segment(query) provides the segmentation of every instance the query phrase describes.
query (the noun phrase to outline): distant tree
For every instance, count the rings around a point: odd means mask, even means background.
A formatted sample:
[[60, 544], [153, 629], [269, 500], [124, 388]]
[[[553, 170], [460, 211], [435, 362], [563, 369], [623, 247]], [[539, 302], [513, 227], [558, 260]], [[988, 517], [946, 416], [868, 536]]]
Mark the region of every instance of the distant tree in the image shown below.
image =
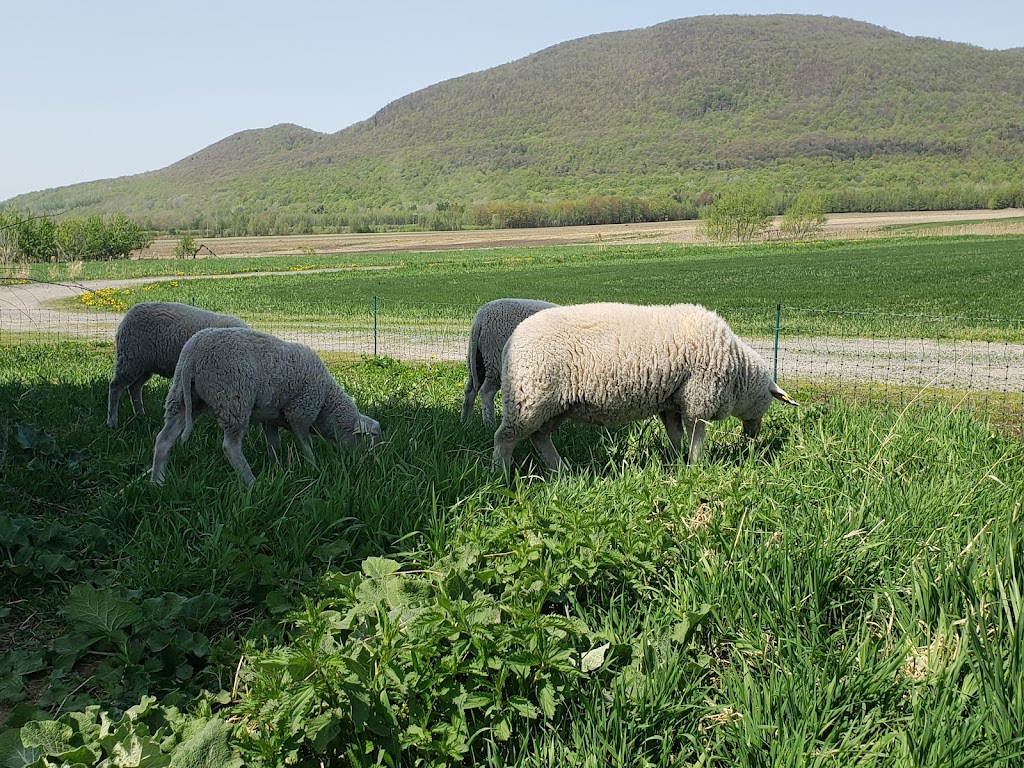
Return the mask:
[[109, 260], [115, 258], [127, 258], [132, 252], [146, 248], [153, 242], [153, 235], [142, 230], [140, 226], [122, 214], [117, 214], [110, 223], [103, 223], [101, 239], [102, 244], [101, 251], [104, 257]]
[[18, 235], [17, 230], [19, 217], [16, 211], [8, 209], [0, 211], [0, 263], [10, 263], [16, 261], [19, 256], [17, 245], [18, 241]]
[[798, 194], [795, 200], [786, 210], [783, 216], [780, 228], [783, 236], [795, 239], [801, 239], [820, 233], [827, 220], [825, 213], [825, 197], [818, 191], [805, 190]]
[[23, 214], [15, 209], [9, 209], [0, 213], [0, 250], [4, 261], [55, 261], [58, 256], [55, 239], [56, 223], [48, 216]]
[[153, 235], [122, 214], [118, 214], [110, 222], [106, 222], [99, 214], [85, 218], [68, 218], [55, 225], [53, 236], [55, 259], [64, 260], [110, 260], [116, 258], [125, 258], [133, 252], [147, 247], [153, 241]]
[[446, 201], [442, 201], [437, 203], [435, 211], [430, 220], [430, 229], [437, 231], [453, 231], [462, 229], [462, 219], [465, 212], [465, 205], [452, 203]]
[[197, 244], [194, 238], [190, 235], [185, 235], [179, 239], [176, 245], [174, 254], [176, 258], [195, 258], [202, 246], [201, 244]]
[[772, 197], [766, 190], [758, 188], [740, 188], [725, 191], [715, 199], [712, 204], [701, 210], [701, 222], [697, 231], [711, 239], [723, 242], [734, 240], [748, 241], [758, 236], [765, 230], [772, 215]]
[[63, 219], [58, 225], [55, 235], [57, 247], [61, 260], [73, 260], [81, 258], [88, 252], [88, 245], [86, 235], [85, 219], [77, 217]]

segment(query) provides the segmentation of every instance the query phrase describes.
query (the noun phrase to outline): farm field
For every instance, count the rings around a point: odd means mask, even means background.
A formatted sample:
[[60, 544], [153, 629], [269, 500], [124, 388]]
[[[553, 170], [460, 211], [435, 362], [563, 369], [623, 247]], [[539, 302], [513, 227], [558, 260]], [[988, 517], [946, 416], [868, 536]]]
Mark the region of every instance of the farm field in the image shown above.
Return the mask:
[[[698, 245], [704, 241], [696, 234], [697, 220], [653, 223], [442, 232], [392, 232], [388, 233], [208, 238], [197, 238], [213, 250], [214, 258], [205, 251], [196, 259], [174, 259], [176, 239], [160, 238], [135, 258], [126, 261], [28, 265], [26, 274], [38, 280], [130, 278], [142, 275], [210, 274], [260, 270], [309, 268], [311, 262], [338, 267], [411, 261], [421, 254], [461, 250], [487, 250], [565, 245], [606, 246], [644, 243]], [[922, 211], [891, 213], [830, 214], [821, 234], [823, 239], [891, 238], [895, 235], [956, 236], [1024, 234], [1024, 217], [1018, 209], [973, 211]]]
[[[168, 275], [163, 271], [181, 262], [132, 262], [133, 270], [152, 264], [153, 276], [173, 278], [155, 282], [136, 275], [134, 285], [111, 281], [109, 290], [90, 296], [84, 288], [52, 294], [66, 297], [55, 306], [81, 312], [121, 309], [144, 300], [182, 301], [263, 320], [323, 319], [365, 315], [377, 295], [384, 312], [425, 320], [437, 315], [470, 317], [481, 303], [511, 293], [565, 303], [605, 300], [647, 303], [697, 302], [715, 308], [746, 333], [743, 316], [750, 310], [773, 311], [776, 305], [862, 314], [942, 316], [951, 332], [966, 338], [1022, 339], [1019, 324], [998, 321], [1019, 318], [1024, 300], [1024, 260], [1020, 259], [1021, 236], [972, 236], [711, 246], [660, 244], [601, 246], [568, 246], [410, 254], [364, 254], [358, 263], [291, 258], [189, 261], [193, 275], [241, 275], [255, 268], [275, 274], [214, 280], [182, 279], [190, 275]], [[18, 324], [17, 310], [30, 310], [39, 287], [26, 286], [26, 299], [16, 307], [8, 301], [7, 329]], [[107, 268], [115, 275], [122, 265], [112, 264]], [[836, 315], [837, 331], [847, 321]], [[878, 321], [891, 328], [892, 316]], [[907, 336], [921, 332], [907, 325]]]
[[[150, 486], [147, 475], [167, 381], [146, 385], [147, 414], [108, 431], [103, 424], [113, 350], [109, 344], [0, 345], [0, 487], [0, 723], [0, 763], [61, 755], [64, 762], [96, 762], [130, 745], [155, 763], [198, 751], [247, 764], [715, 765], [1014, 766], [1024, 759], [1024, 578], [1021, 573], [1024, 467], [1019, 436], [958, 408], [845, 404], [803, 384], [792, 390], [802, 409], [771, 408], [758, 441], [746, 442], [735, 421], [710, 426], [702, 464], [688, 468], [675, 461], [659, 423], [645, 422], [610, 429], [565, 425], [553, 437], [573, 469], [547, 477], [526, 445], [517, 448], [518, 476], [506, 479], [490, 469], [491, 432], [478, 420], [459, 424], [464, 365], [327, 357], [329, 366], [364, 411], [381, 422], [386, 440], [371, 452], [341, 454], [318, 439], [318, 468], [305, 462], [286, 435], [283, 466], [268, 466], [258, 429], [247, 435], [246, 451], [259, 480], [247, 491], [227, 466], [216, 425], [201, 420], [189, 441], [173, 450], [165, 487]], [[361, 265], [391, 269], [196, 281], [113, 295], [121, 300], [172, 299], [262, 318], [320, 317], [366, 310], [366, 297], [382, 296], [393, 315], [428, 323], [441, 306], [457, 313], [509, 292], [565, 302], [589, 300], [698, 301], [716, 307], [742, 331], [746, 308], [780, 303], [846, 310], [964, 316], [955, 330], [982, 339], [1019, 340], [1018, 330], [992, 319], [1020, 317], [1021, 237], [993, 236], [711, 247], [643, 244], [362, 256]], [[836, 331], [854, 332], [840, 311]]]

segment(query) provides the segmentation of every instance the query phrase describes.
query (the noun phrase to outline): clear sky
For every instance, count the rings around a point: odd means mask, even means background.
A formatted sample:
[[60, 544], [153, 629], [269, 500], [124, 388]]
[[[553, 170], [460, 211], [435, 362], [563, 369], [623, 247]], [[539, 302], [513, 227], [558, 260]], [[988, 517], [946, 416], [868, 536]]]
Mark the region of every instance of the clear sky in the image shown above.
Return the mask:
[[511, 2], [444, 0], [401, 2], [394, 0], [176, 0], [170, 3], [141, 0], [0, 0], [4, 100], [0, 115], [0, 201], [25, 192], [160, 169], [237, 131], [288, 122], [323, 132], [335, 132], [364, 119], [395, 99], [444, 80], [507, 63], [561, 42], [597, 33], [640, 28], [674, 19], [709, 14], [799, 13], [854, 18], [912, 36], [925, 36], [996, 49], [1024, 46], [1024, 5], [1018, 0], [935, 0], [835, 2], [812, 0], [786, 2], [629, 0], [515, 0]]

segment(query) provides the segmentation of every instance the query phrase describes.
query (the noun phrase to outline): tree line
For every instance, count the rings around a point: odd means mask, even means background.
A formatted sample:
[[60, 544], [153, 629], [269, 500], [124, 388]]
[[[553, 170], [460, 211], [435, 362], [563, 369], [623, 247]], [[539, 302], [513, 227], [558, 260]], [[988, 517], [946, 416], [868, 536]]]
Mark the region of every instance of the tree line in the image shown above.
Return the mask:
[[[748, 182], [697, 189], [679, 189], [652, 195], [590, 195], [573, 199], [537, 201], [521, 200], [497, 200], [475, 203], [444, 198], [431, 205], [391, 208], [318, 203], [303, 211], [275, 207], [261, 212], [222, 210], [194, 214], [179, 221], [141, 216], [141, 227], [162, 235], [208, 237], [329, 234], [343, 232], [369, 233], [402, 230], [457, 230], [467, 228], [494, 229], [629, 223], [698, 219], [714, 200], [740, 189], [756, 188], [761, 191], [771, 215], [783, 215], [807, 188], [782, 189], [766, 181], [752, 179]], [[820, 213], [879, 212], [1024, 208], [1024, 184], [981, 185], [973, 184], [954, 187], [901, 186], [814, 188], [814, 194], [820, 198]]]
[[[147, 247], [157, 235], [205, 237], [305, 235], [356, 232], [523, 228], [652, 222], [701, 218], [703, 233], [715, 240], [742, 240], [764, 235], [771, 216], [782, 215], [779, 236], [802, 237], [820, 230], [828, 213], [1024, 208], [1024, 185], [944, 187], [929, 188], [904, 186], [787, 191], [752, 182], [713, 189], [678, 191], [663, 196], [593, 195], [578, 199], [536, 202], [500, 201], [470, 203], [448, 200], [406, 210], [369, 209], [358, 207], [338, 211], [320, 203], [304, 212], [270, 210], [260, 213], [221, 210], [191, 215], [188, 220], [172, 224], [144, 218], [139, 223], [124, 215], [57, 218], [9, 209], [0, 211], [0, 262], [47, 262], [125, 258]], [[193, 249], [182, 246], [180, 255], [194, 255]]]
[[11, 209], [0, 211], [0, 264], [19, 261], [34, 262], [48, 262], [125, 259], [133, 252], [146, 248], [154, 240], [154, 234], [122, 214], [108, 218], [98, 215], [86, 217], [69, 217], [58, 220], [46, 215], [30, 215]]

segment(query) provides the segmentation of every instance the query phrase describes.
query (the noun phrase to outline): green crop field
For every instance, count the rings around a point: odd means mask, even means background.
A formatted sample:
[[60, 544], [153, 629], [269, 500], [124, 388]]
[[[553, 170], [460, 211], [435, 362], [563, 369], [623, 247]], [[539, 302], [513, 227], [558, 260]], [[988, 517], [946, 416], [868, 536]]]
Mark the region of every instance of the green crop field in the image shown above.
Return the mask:
[[[714, 308], [736, 324], [737, 332], [748, 333], [743, 310], [772, 311], [776, 304], [852, 312], [941, 316], [946, 319], [945, 332], [965, 338], [1020, 340], [1024, 335], [1019, 323], [1003, 323], [1001, 319], [1021, 319], [1024, 302], [1024, 239], [1019, 236], [965, 237], [710, 246], [652, 244], [600, 247], [550, 247], [414, 254], [365, 255], [360, 266], [384, 269], [254, 277], [226, 280], [177, 280], [109, 292], [100, 308], [149, 300], [181, 301], [266, 321], [296, 318], [315, 319], [367, 314], [376, 295], [388, 313], [422, 319], [442, 311], [469, 318], [482, 302], [508, 295], [542, 298], [559, 303], [626, 301], [644, 303], [698, 302]], [[308, 258], [193, 261], [189, 267], [224, 273], [257, 269], [284, 270], [311, 265]], [[863, 323], [863, 319], [837, 317], [823, 332], [856, 331], [841, 324]], [[320, 258], [314, 266], [327, 269], [337, 262]], [[83, 301], [71, 299], [64, 305], [82, 309]], [[877, 325], [891, 328], [894, 320], [884, 317]], [[921, 332], [908, 321], [906, 335]]]
[[[269, 465], [259, 430], [250, 430], [244, 447], [259, 480], [246, 490], [223, 457], [217, 425], [201, 419], [189, 440], [172, 451], [166, 486], [151, 486], [147, 475], [168, 383], [158, 379], [145, 387], [146, 414], [107, 430], [104, 419], [113, 352], [111, 344], [0, 345], [0, 724], [0, 766], [53, 764], [635, 766], [1017, 766], [1024, 760], [1024, 466], [1019, 435], [959, 408], [844, 403], [805, 385], [791, 390], [803, 408], [772, 407], [757, 441], [743, 439], [736, 421], [712, 424], [699, 466], [677, 462], [656, 419], [608, 429], [566, 423], [553, 436], [571, 470], [546, 475], [528, 444], [517, 447], [514, 477], [491, 469], [492, 432], [478, 420], [460, 424], [464, 365], [328, 358], [330, 368], [364, 411], [381, 422], [385, 441], [368, 452], [342, 453], [316, 438], [317, 467], [305, 461], [287, 434], [282, 465]], [[427, 317], [441, 304], [467, 308], [500, 295], [536, 295], [555, 300], [700, 301], [725, 310], [779, 303], [839, 308], [1007, 317], [1020, 316], [1021, 238], [982, 237], [787, 246], [558, 248], [366, 257], [387, 271], [199, 281], [120, 295], [126, 302], [154, 298], [184, 300], [259, 317], [330, 316], [382, 295], [404, 316]], [[980, 321], [976, 335], [1006, 333]]]

